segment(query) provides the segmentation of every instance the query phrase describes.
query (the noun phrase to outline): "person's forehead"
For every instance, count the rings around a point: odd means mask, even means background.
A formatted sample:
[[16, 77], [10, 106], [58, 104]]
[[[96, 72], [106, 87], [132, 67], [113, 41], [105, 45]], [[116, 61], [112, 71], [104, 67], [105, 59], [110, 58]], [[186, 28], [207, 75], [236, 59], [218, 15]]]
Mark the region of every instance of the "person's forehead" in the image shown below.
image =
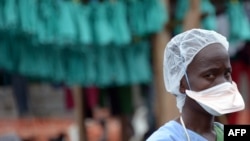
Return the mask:
[[197, 54], [194, 58], [190, 65], [195, 65], [195, 67], [206, 67], [210, 64], [215, 65], [219, 62], [224, 62], [228, 63], [229, 57], [228, 51], [220, 44], [216, 43], [217, 44], [211, 44], [204, 48], [199, 52]]

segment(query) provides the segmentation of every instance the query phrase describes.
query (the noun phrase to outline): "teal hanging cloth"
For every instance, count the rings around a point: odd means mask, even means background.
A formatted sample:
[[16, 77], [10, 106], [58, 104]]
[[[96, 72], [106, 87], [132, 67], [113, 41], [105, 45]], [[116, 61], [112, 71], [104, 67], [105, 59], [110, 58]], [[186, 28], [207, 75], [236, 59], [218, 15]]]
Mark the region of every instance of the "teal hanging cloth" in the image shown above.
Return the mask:
[[147, 32], [147, 28], [146, 23], [145, 25], [146, 19], [144, 13], [145, 12], [144, 5], [145, 5], [144, 2], [140, 1], [129, 1], [127, 5], [128, 17], [128, 21], [132, 36], [144, 36]]
[[38, 76], [39, 72], [35, 72], [37, 71], [37, 65], [40, 65], [38, 61], [37, 60], [37, 52], [34, 52], [34, 49], [26, 44], [22, 41], [19, 41], [19, 45], [15, 47], [16, 52], [18, 52], [18, 70], [22, 75], [32, 77]]
[[241, 2], [237, 0], [232, 0], [228, 3], [228, 7], [227, 11], [229, 19], [230, 25], [230, 30], [229, 41], [232, 42], [248, 40], [250, 39], [250, 27], [249, 22], [243, 7], [242, 2]]
[[27, 9], [29, 9], [25, 3], [24, 2], [22, 10], [26, 10], [26, 14], [24, 14], [24, 16], [24, 20], [22, 21], [27, 21], [25, 18], [27, 18], [27, 14], [28, 15], [35, 18], [30, 18], [28, 22], [27, 23], [23, 25], [31, 26], [30, 29], [26, 28], [25, 29], [26, 32], [30, 33], [30, 32], [35, 34], [33, 35], [32, 35], [34, 43], [39, 44], [54, 44], [53, 48], [59, 47], [56, 44], [60, 43], [58, 39], [59, 38], [60, 38], [57, 32], [58, 32], [58, 23], [58, 19], [60, 16], [60, 7], [61, 1], [45, 0], [39, 1], [39, 3], [33, 0], [28, 0], [31, 6], [33, 7], [34, 11], [32, 14], [28, 13]]
[[71, 45], [72, 45], [76, 42], [77, 36], [77, 32], [75, 26], [75, 22], [71, 12], [73, 11], [72, 8], [74, 8], [73, 2], [67, 1], [60, 1], [58, 4], [58, 9], [60, 14], [57, 21], [56, 20], [57, 27], [56, 32], [57, 30], [57, 41], [58, 45], [62, 45], [62, 46], [66, 44]]
[[57, 45], [52, 47], [54, 48], [58, 48], [58, 45], [55, 44], [59, 44], [61, 40], [58, 40], [58, 38], [60, 38], [58, 34], [58, 28], [61, 28], [57, 26], [58, 22], [58, 18], [59, 18], [61, 14], [60, 7], [60, 3], [62, 2], [50, 0], [43, 0], [36, 5], [38, 5], [37, 12], [37, 18], [36, 23], [37, 21], [36, 30], [37, 30], [36, 43], [44, 45], [45, 44], [52, 44]]
[[53, 58], [52, 60], [53, 68], [52, 79], [57, 82], [65, 82], [66, 80], [66, 66], [63, 64], [65, 64], [64, 62], [65, 58], [64, 58], [65, 56], [63, 54], [63, 50], [61, 50], [53, 49], [51, 46], [51, 49], [53, 53], [52, 58]]
[[142, 41], [138, 43], [131, 49], [133, 49], [133, 53], [134, 67], [133, 66], [134, 71], [136, 74], [138, 83], [148, 83], [152, 81], [152, 70], [150, 60], [150, 46], [148, 42], [146, 41]]
[[11, 47], [12, 42], [6, 38], [0, 38], [0, 68], [2, 68], [8, 71], [12, 71], [14, 70], [13, 66], [14, 68], [14, 61], [12, 57], [12, 54], [10, 53], [14, 52], [11, 50], [13, 50], [12, 45]]
[[109, 52], [109, 62], [111, 62], [110, 67], [111, 68], [110, 70], [112, 74], [112, 78], [113, 82], [114, 83], [118, 86], [120, 86], [128, 84], [128, 76], [124, 62], [123, 52], [124, 48], [120, 48], [113, 46], [115, 47], [111, 47], [108, 52]]
[[182, 32], [183, 30], [183, 22], [187, 12], [189, 8], [189, 1], [187, 0], [178, 0], [176, 1], [175, 12], [174, 19], [176, 23], [176, 25], [174, 29], [174, 34], [177, 34]]
[[164, 3], [160, 0], [148, 0], [144, 1], [145, 5], [144, 4], [145, 8], [143, 8], [147, 11], [145, 13], [146, 15], [146, 21], [145, 23], [147, 27], [147, 32], [150, 33], [156, 33], [162, 31], [165, 26], [165, 25], [168, 21], [168, 12]]
[[15, 73], [19, 73], [20, 71], [19, 72], [20, 60], [20, 54], [21, 56], [20, 48], [23, 47], [22, 39], [16, 38], [12, 38], [14, 37], [10, 36], [6, 38], [3, 38], [3, 40], [5, 40], [9, 49], [9, 51], [10, 51], [8, 55], [11, 55], [9, 56], [11, 60], [10, 60], [12, 63], [11, 67], [13, 72]]
[[202, 28], [210, 30], [217, 30], [216, 23], [216, 13], [215, 8], [211, 2], [209, 1], [211, 0], [202, 0], [201, 3], [201, 12], [205, 15], [207, 15], [201, 20], [201, 24]]
[[114, 45], [118, 47], [119, 46], [125, 45], [130, 43], [131, 41], [131, 35], [129, 27], [127, 20], [127, 12], [126, 5], [123, 3], [119, 1], [115, 1], [113, 2], [109, 2], [107, 3], [108, 7], [107, 9], [109, 22], [111, 27], [112, 27], [114, 42], [113, 40]]
[[18, 45], [14, 44], [15, 48], [16, 59], [15, 60], [17, 64], [17, 66], [16, 70], [22, 74], [29, 77], [38, 78], [49, 79], [47, 78], [51, 77], [51, 70], [52, 66], [51, 62], [51, 58], [49, 58], [53, 55], [47, 54], [51, 52], [46, 51], [46, 47], [43, 47], [45, 46], [38, 48], [39, 47], [35, 47], [28, 42], [29, 41], [19, 39]]
[[48, 20], [48, 17], [47, 16], [51, 13], [49, 13], [45, 10], [51, 6], [49, 5], [48, 5], [50, 0], [46, 0], [42, 1], [39, 1], [39, 3], [37, 3], [36, 20], [37, 18], [36, 30], [37, 36], [36, 41], [37, 39], [36, 43], [39, 44], [47, 44], [48, 42], [48, 28], [47, 24]]
[[30, 47], [28, 44], [24, 43], [23, 42], [23, 46], [19, 47], [20, 51], [20, 66], [19, 71], [26, 76], [29, 76], [34, 78], [38, 78], [47, 79], [51, 77], [51, 72], [52, 68], [51, 59], [50, 60], [51, 55], [49, 55], [45, 48], [38, 48]]
[[[5, 27], [8, 31], [10, 34], [14, 34], [16, 31], [18, 27], [18, 25], [17, 4], [15, 0], [5, 0], [5, 4], [2, 10], [0, 11], [4, 11], [5, 15], [4, 17]], [[1, 26], [0, 28], [1, 30]]]
[[38, 4], [33, 0], [21, 0], [23, 1], [14, 2], [18, 4], [18, 12], [17, 10], [19, 21], [19, 29], [17, 30], [19, 35], [19, 36], [28, 38], [29, 40], [29, 42], [37, 43], [38, 39], [38, 35], [37, 37], [38, 32], [37, 13], [40, 12], [36, 10], [38, 10]]
[[109, 44], [113, 41], [113, 32], [111, 26], [110, 28], [110, 23], [108, 22], [107, 15], [107, 4], [103, 2], [104, 3], [92, 2], [90, 3], [92, 11], [91, 18], [93, 28], [94, 44], [98, 45], [99, 46], [105, 46]]
[[[39, 72], [39, 77], [46, 79], [44, 80], [48, 79], [52, 79], [53, 77], [53, 73], [54, 69], [53, 71], [54, 66], [53, 62], [54, 56], [53, 58], [54, 54], [53, 49], [51, 49], [51, 45], [43, 45], [41, 46], [40, 46], [36, 48], [34, 47], [33, 49], [35, 50], [33, 51], [36, 55], [37, 53], [37, 65], [36, 69], [38, 69], [35, 71]], [[37, 49], [38, 48], [40, 49]]]
[[7, 0], [1, 0], [0, 3], [0, 32], [4, 32], [2, 31], [7, 29], [5, 27], [5, 21], [4, 23], [5, 19], [5, 11], [3, 9], [5, 8], [5, 4]]
[[87, 80], [86, 79], [86, 67], [84, 55], [82, 53], [73, 51], [65, 50], [65, 59], [64, 59], [66, 62], [66, 82], [70, 85], [75, 85], [73, 84], [82, 85], [87, 83], [83, 81]]
[[[201, 0], [200, 2], [201, 12], [205, 15], [207, 15], [201, 21], [201, 28], [212, 30], [216, 30], [216, 12], [214, 7], [210, 1], [211, 0]], [[174, 34], [177, 34], [182, 32], [183, 30], [183, 22], [190, 6], [189, 1], [187, 0], [177, 0], [175, 11], [175, 17], [176, 25], [174, 30]]]
[[134, 84], [138, 82], [138, 77], [134, 67], [136, 66], [134, 65], [139, 65], [134, 62], [135, 61], [134, 58], [135, 58], [134, 54], [134, 50], [135, 44], [130, 44], [129, 46], [124, 48], [123, 53], [122, 51], [124, 58], [124, 62], [125, 66], [128, 76], [128, 83], [130, 84]]
[[[58, 1], [51, 0], [49, 1], [51, 2], [47, 3], [47, 7], [44, 7], [44, 11], [46, 15], [46, 25], [47, 33], [46, 31], [47, 36], [47, 40], [46, 43], [51, 45], [52, 44], [56, 46], [52, 46], [50, 47], [56, 48], [60, 48], [58, 44], [59, 42], [60, 44], [60, 40], [58, 40], [58, 30], [62, 30], [60, 29], [58, 29], [58, 19], [61, 15], [60, 10], [60, 2]], [[46, 9], [46, 13], [45, 11]]]
[[100, 79], [97, 76], [96, 64], [98, 63], [98, 62], [96, 54], [96, 48], [92, 48], [90, 47], [86, 50], [84, 59], [85, 73], [86, 77], [85, 81], [84, 86], [89, 86], [93, 85], [97, 83], [96, 81]]
[[125, 59], [126, 64], [125, 64], [127, 72], [128, 72], [129, 84], [142, 83], [148, 83], [152, 81], [152, 71], [150, 61], [150, 47], [148, 42], [146, 41], [140, 41], [136, 43], [135, 43], [130, 46], [126, 48], [125, 47], [126, 51], [124, 51]]
[[110, 56], [110, 47], [104, 47], [102, 48], [98, 48], [98, 49], [96, 48], [97, 57], [96, 59], [97, 63], [96, 61], [97, 78], [97, 85], [102, 87], [106, 87], [107, 86], [111, 83], [112, 79], [112, 76], [110, 67], [112, 66], [108, 57]]
[[72, 13], [72, 17], [76, 19], [73, 20], [75, 21], [75, 25], [77, 29], [77, 42], [79, 42], [80, 46], [85, 45], [89, 45], [93, 44], [93, 37], [91, 29], [90, 21], [90, 17], [91, 11], [90, 6], [86, 5], [84, 5], [76, 3], [74, 7], [76, 8], [72, 8], [73, 12]]

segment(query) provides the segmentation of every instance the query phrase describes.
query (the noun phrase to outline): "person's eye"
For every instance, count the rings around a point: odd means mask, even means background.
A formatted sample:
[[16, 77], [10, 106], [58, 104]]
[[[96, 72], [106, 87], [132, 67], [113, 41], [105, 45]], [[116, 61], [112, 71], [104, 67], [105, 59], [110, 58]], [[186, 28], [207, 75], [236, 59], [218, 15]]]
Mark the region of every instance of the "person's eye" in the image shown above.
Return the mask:
[[209, 73], [205, 75], [205, 78], [210, 79], [216, 78], [214, 77], [216, 76], [212, 73]]
[[229, 71], [226, 71], [225, 74], [226, 79], [227, 78], [231, 78], [231, 73], [233, 72]]

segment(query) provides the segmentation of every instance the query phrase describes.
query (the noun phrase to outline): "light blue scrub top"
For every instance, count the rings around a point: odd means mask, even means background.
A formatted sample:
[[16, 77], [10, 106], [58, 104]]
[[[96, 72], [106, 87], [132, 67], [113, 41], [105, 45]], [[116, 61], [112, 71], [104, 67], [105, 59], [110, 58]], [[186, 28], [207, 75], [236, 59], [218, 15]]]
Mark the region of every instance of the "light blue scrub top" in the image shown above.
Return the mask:
[[[185, 133], [185, 131], [182, 125], [179, 123], [173, 120], [170, 121], [166, 123], [153, 133], [146, 141], [187, 141], [187, 137]], [[200, 135], [195, 132], [191, 130], [187, 129], [187, 131], [191, 141], [207, 141], [207, 139], [206, 139]]]

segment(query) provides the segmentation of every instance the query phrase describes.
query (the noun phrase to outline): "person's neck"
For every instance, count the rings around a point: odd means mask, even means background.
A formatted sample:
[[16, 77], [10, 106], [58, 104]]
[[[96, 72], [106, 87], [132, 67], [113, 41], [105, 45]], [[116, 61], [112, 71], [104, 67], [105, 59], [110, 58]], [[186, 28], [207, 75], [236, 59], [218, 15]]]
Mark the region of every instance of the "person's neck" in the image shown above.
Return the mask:
[[187, 129], [189, 129], [201, 134], [206, 133], [213, 131], [214, 116], [208, 115], [210, 114], [202, 113], [198, 113], [194, 111], [196, 110], [190, 109], [183, 109], [182, 113], [181, 115], [185, 125]]

